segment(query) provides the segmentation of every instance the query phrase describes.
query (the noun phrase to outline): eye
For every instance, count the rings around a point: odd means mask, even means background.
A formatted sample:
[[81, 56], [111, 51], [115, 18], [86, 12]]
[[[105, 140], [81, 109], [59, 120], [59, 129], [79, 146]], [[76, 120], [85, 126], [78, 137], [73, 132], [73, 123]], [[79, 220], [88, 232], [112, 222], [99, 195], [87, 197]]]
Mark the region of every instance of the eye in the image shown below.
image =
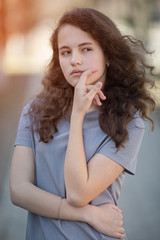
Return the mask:
[[82, 48], [83, 52], [93, 51], [92, 50], [91, 48], [83, 48], [83, 50]]
[[60, 54], [66, 56], [64, 55], [69, 55], [71, 52], [69, 50], [65, 50], [65, 51], [60, 52]]

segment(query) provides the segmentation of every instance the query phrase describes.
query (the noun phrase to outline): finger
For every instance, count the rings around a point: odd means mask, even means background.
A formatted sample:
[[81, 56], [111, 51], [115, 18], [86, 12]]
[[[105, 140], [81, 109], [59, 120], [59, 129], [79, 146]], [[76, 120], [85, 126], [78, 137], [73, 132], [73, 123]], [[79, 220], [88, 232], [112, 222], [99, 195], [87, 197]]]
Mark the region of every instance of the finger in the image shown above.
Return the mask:
[[121, 220], [122, 222], [123, 216], [121, 212], [117, 212], [118, 216], [116, 217], [120, 219], [117, 221]]
[[123, 234], [119, 234], [120, 237], [118, 238], [122, 239], [125, 238], [125, 235]]
[[[99, 97], [103, 100], [107, 99], [106, 98], [106, 97], [101, 90], [98, 92]], [[87, 85], [86, 87], [86, 91], [89, 92], [94, 86], [95, 85]], [[102, 87], [102, 83], [100, 82], [96, 83], [95, 86], [97, 86], [99, 88], [100, 88]]]
[[86, 85], [86, 91], [89, 92], [93, 87], [93, 85]]
[[120, 228], [120, 230], [119, 228], [116, 234], [118, 238], [123, 239], [125, 236], [125, 229], [124, 228]]
[[116, 233], [115, 236], [115, 238], [122, 239], [126, 236], [125, 235], [120, 233]]
[[[86, 88], [86, 92], [88, 93], [93, 87], [93, 85], [87, 85]], [[93, 102], [96, 106], [97, 105], [96, 96], [93, 98]]]
[[96, 103], [96, 105], [101, 106], [102, 104], [100, 101], [99, 96], [96, 94], [94, 98], [94, 99]]
[[125, 233], [125, 229], [121, 227], [119, 230], [119, 233], [124, 234]]
[[87, 78], [92, 74], [96, 72], [97, 72], [97, 70], [92, 68], [93, 69], [89, 69], [83, 72], [81, 76], [77, 85], [77, 86], [82, 87], [84, 87], [86, 83]]
[[115, 222], [116, 226], [121, 228], [123, 224], [123, 221], [121, 220], [116, 220]]
[[95, 86], [87, 93], [87, 97], [91, 100], [93, 101], [93, 97], [94, 98], [96, 94], [99, 94], [97, 93], [101, 90]]
[[90, 90], [95, 86], [99, 88], [100, 90], [102, 86], [102, 82], [97, 82], [96, 84], [90, 85], [86, 85], [86, 89], [89, 91]]
[[119, 224], [120, 224], [121, 227], [123, 225], [123, 221], [121, 220]]
[[122, 213], [122, 209], [121, 211], [116, 205], [112, 205], [112, 208], [117, 211], [121, 213]]
[[96, 85], [96, 88], [97, 86], [100, 90], [102, 86], [102, 82], [98, 82], [94, 85]]
[[[98, 91], [100, 92], [98, 93], [100, 98], [103, 100], [107, 99], [106, 98], [106, 97], [103, 93], [102, 91]], [[96, 85], [100, 90], [102, 87], [102, 82], [97, 82]]]
[[100, 92], [98, 94], [101, 99], [104, 100], [106, 99], [106, 97], [103, 93], [102, 91], [98, 91]]
[[96, 106], [97, 104], [95, 98], [94, 97], [93, 102]]

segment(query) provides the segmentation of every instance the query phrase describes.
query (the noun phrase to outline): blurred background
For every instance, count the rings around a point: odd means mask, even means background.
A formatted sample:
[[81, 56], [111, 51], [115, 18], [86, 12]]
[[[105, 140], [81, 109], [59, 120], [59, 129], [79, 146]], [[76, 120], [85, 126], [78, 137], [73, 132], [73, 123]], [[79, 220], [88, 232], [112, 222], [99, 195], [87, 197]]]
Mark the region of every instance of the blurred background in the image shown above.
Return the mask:
[[[160, 0], [47, 0], [0, 0], [0, 240], [21, 240], [25, 239], [25, 233], [27, 212], [11, 204], [9, 196], [9, 174], [13, 150], [13, 146], [16, 135], [17, 127], [21, 111], [24, 105], [31, 99], [32, 99], [41, 88], [41, 81], [51, 55], [49, 40], [51, 34], [57, 21], [64, 11], [68, 10], [74, 7], [90, 7], [101, 11], [110, 17], [117, 25], [122, 32], [126, 34], [130, 34], [143, 41], [149, 50], [156, 50], [149, 60], [155, 67], [155, 73], [160, 74]], [[129, 240], [160, 240], [160, 234], [159, 232], [160, 226], [160, 166], [160, 78], [155, 78], [157, 90], [150, 90], [157, 102], [157, 106], [155, 112], [151, 115], [155, 122], [155, 129], [152, 133], [148, 123], [146, 123], [146, 129], [139, 155], [136, 175], [134, 177], [127, 174], [123, 187], [119, 203], [120, 208], [124, 211], [124, 224]]]

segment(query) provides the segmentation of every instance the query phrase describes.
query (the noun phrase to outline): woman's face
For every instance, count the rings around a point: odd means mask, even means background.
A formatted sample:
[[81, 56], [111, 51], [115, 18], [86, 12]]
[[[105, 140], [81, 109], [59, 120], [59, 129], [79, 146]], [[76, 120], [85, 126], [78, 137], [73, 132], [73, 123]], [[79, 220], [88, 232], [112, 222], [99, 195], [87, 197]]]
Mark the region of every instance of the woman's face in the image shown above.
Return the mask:
[[70, 84], [74, 87], [76, 86], [82, 73], [87, 70], [92, 68], [98, 71], [89, 76], [86, 83], [88, 84], [92, 84], [100, 81], [104, 84], [106, 73], [106, 67], [107, 61], [102, 49], [97, 41], [93, 39], [91, 35], [84, 31], [79, 28], [69, 24], [64, 24], [60, 29], [58, 35], [59, 62], [62, 71], [65, 77], [69, 84]]

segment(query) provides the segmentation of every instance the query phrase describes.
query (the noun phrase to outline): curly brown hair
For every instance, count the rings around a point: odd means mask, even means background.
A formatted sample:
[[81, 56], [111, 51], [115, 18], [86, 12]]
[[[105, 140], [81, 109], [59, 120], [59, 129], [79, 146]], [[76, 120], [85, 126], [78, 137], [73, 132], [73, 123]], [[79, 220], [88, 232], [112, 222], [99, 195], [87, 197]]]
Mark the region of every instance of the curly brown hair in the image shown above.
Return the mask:
[[134, 118], [134, 113], [138, 111], [141, 117], [152, 122], [152, 128], [154, 127], [154, 123], [148, 114], [148, 110], [154, 110], [155, 106], [155, 102], [149, 94], [147, 88], [147, 83], [154, 87], [154, 82], [148, 75], [154, 75], [153, 72], [154, 67], [148, 64], [145, 59], [145, 54], [152, 54], [145, 49], [142, 42], [128, 35], [122, 35], [110, 18], [96, 10], [88, 8], [77, 8], [65, 13], [61, 18], [51, 38], [51, 44], [53, 51], [53, 55], [49, 65], [48, 72], [42, 82], [43, 84], [43, 90], [37, 97], [38, 100], [33, 101], [30, 107], [29, 113], [32, 118], [40, 137], [40, 141], [46, 143], [53, 138], [53, 134], [58, 131], [57, 126], [57, 122], [66, 115], [68, 111], [71, 111], [73, 100], [74, 89], [65, 79], [60, 67], [59, 61], [58, 44], [58, 32], [62, 25], [66, 24], [70, 24], [75, 26], [90, 34], [100, 45], [110, 64], [106, 76], [106, 80], [103, 87], [103, 91], [107, 99], [105, 100], [100, 108], [99, 123], [103, 131], [107, 133], [114, 142], [117, 148], [121, 147], [122, 145], [128, 138], [127, 124]]

